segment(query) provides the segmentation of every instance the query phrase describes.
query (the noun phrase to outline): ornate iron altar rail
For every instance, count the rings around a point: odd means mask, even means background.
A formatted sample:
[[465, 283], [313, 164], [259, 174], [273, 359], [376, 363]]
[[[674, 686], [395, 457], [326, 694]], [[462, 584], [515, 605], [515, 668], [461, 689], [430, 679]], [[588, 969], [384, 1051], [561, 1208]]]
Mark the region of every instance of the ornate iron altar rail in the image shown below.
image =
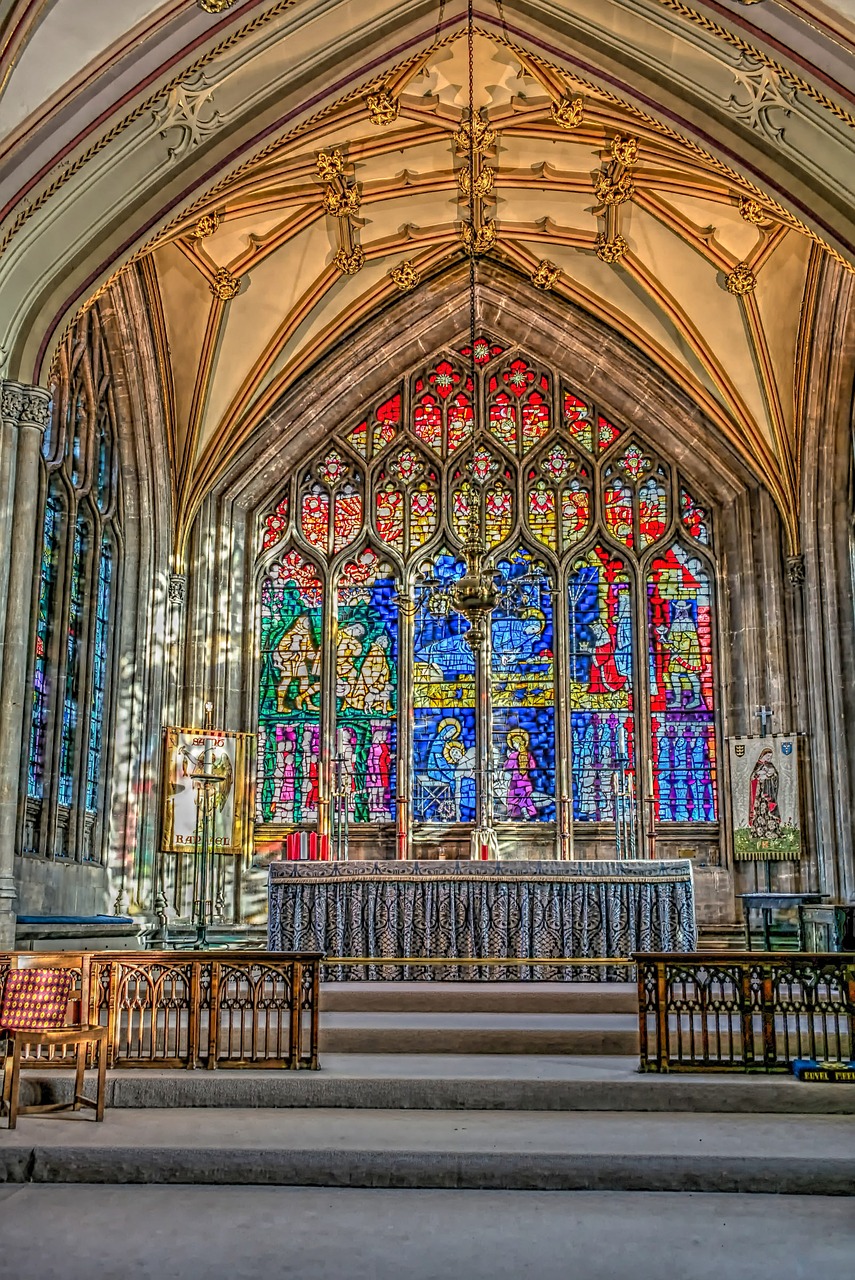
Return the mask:
[[[318, 1068], [320, 953], [289, 953], [233, 951], [137, 952], [90, 952], [81, 955], [77, 990], [85, 1019], [108, 1027], [108, 1065], [122, 1067], [225, 1067]], [[21, 952], [0, 955], [0, 995], [8, 968], [35, 963], [49, 966], [50, 954]], [[38, 1065], [68, 1065], [60, 1053], [37, 1058]]]
[[689, 954], [636, 954], [640, 1026], [641, 1066], [642, 1071], [785, 1071], [796, 1057], [842, 1062], [855, 1057], [855, 954], [717, 952]]

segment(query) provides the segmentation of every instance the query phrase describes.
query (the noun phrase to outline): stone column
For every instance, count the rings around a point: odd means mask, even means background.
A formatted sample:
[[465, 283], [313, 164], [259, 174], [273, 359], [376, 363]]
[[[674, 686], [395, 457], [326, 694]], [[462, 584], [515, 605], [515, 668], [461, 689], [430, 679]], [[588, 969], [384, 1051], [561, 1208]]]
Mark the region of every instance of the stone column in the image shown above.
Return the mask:
[[0, 586], [7, 588], [0, 609], [3, 625], [0, 637], [0, 814], [0, 950], [15, 946], [15, 861], [20, 793], [21, 753], [23, 743], [31, 615], [39, 502], [39, 460], [43, 433], [49, 420], [50, 392], [41, 388], [7, 381], [0, 383], [0, 420], [2, 424], [3, 472], [8, 481], [0, 494], [0, 561], [4, 565]]

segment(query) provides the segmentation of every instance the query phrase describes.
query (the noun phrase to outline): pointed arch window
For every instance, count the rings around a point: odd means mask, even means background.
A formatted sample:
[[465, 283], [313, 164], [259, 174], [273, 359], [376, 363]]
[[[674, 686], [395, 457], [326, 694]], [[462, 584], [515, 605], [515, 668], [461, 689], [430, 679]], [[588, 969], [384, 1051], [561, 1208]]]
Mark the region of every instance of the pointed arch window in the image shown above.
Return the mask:
[[27, 796], [22, 847], [28, 854], [102, 862], [107, 838], [107, 777], [113, 693], [110, 675], [115, 636], [117, 587], [122, 565], [121, 490], [118, 473], [116, 406], [108, 351], [96, 307], [80, 318], [58, 353], [52, 380], [52, 415], [42, 446], [44, 514], [38, 576], [39, 590], [33, 629], [32, 696], [27, 765]]
[[[442, 350], [329, 437], [303, 464], [261, 517], [258, 822], [263, 826], [313, 824], [322, 818], [331, 783], [323, 761], [336, 752], [347, 764], [349, 817], [357, 826], [397, 822], [412, 832], [476, 823], [479, 787], [487, 784], [493, 822], [566, 831], [570, 816], [581, 831], [611, 827], [615, 819], [614, 775], [621, 759], [634, 771], [639, 800], [652, 799], [659, 824], [714, 824], [718, 821], [715, 650], [715, 552], [710, 507], [634, 427], [625, 426], [527, 353], [484, 335], [476, 341], [474, 385], [468, 345]], [[481, 689], [464, 619], [448, 607], [454, 582], [464, 574], [464, 535], [472, 502], [478, 503], [501, 600], [491, 619], [489, 678]], [[474, 404], [486, 423], [485, 440], [471, 453]]]

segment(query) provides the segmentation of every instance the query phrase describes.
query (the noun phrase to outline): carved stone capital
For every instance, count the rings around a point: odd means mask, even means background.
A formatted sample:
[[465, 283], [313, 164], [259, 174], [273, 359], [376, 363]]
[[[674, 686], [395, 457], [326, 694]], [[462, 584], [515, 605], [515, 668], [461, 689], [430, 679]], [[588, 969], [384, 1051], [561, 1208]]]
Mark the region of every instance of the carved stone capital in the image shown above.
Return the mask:
[[805, 558], [803, 554], [799, 554], [786, 557], [786, 567], [788, 579], [792, 586], [800, 586], [804, 584], [806, 577], [806, 573]]
[[48, 425], [50, 418], [50, 392], [42, 387], [8, 381], [0, 382], [0, 418], [5, 425], [33, 427], [43, 432]]

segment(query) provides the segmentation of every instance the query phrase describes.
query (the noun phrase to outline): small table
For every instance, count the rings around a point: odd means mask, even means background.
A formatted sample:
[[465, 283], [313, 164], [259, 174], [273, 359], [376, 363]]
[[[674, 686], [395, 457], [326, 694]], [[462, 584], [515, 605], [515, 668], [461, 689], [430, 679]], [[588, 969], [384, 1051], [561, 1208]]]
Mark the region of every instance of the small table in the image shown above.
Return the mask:
[[[821, 904], [824, 895], [817, 893], [795, 893], [764, 891], [739, 894], [742, 901], [745, 926], [747, 950], [752, 951], [751, 926], [751, 910], [759, 910], [762, 914], [765, 951], [772, 951], [770, 931], [771, 915], [774, 910], [801, 908], [806, 905]], [[803, 922], [800, 909], [798, 932], [798, 945], [800, 952], [805, 949], [805, 942]]]
[[[799, 905], [800, 934], [806, 944], [810, 928], [814, 942], [817, 928], [825, 928], [828, 932], [828, 946], [820, 949], [832, 952], [844, 952], [855, 951], [855, 902], [845, 902], [837, 901]], [[820, 950], [814, 946], [811, 950]]]

